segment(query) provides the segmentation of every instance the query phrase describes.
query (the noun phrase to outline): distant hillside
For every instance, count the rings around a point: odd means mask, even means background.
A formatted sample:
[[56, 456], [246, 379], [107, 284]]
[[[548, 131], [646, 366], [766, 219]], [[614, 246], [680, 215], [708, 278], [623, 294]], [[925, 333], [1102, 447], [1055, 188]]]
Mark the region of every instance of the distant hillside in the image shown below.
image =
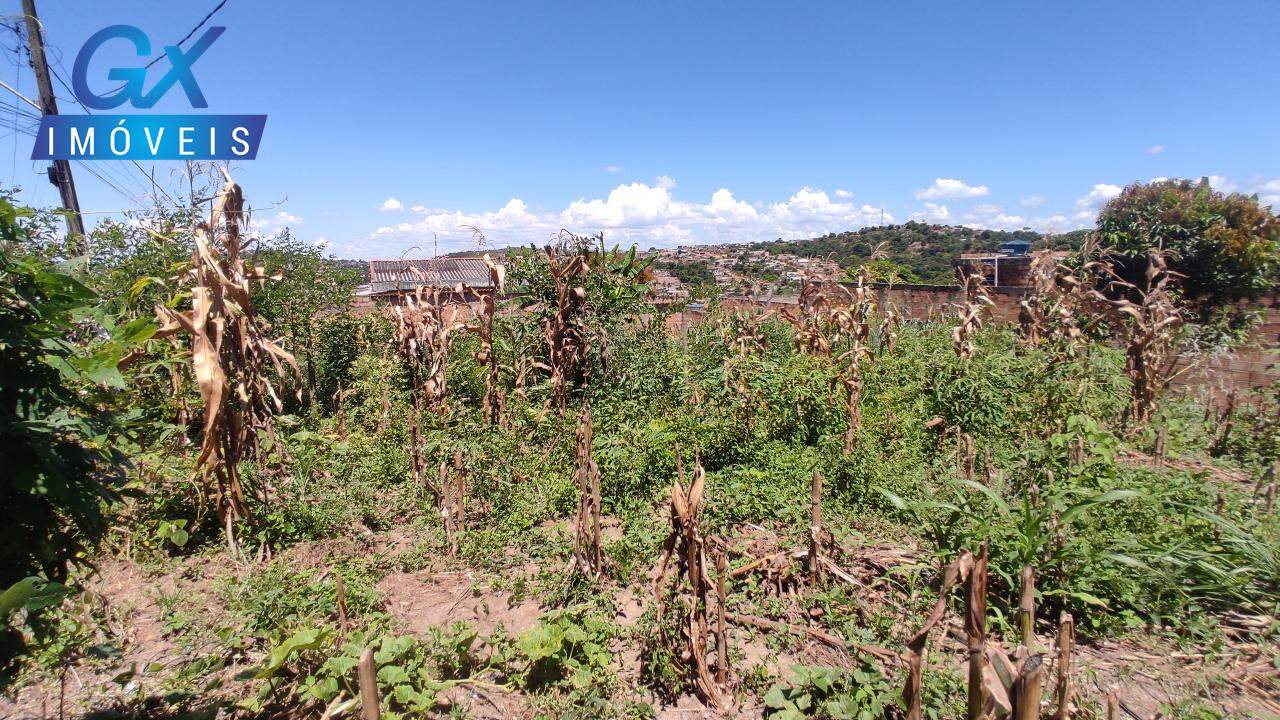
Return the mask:
[[327, 258], [325, 261], [329, 266], [335, 269], [352, 271], [358, 273], [361, 282], [369, 282], [369, 269], [367, 261], [363, 260], [356, 260], [333, 258]]
[[1049, 237], [1029, 230], [1017, 231], [979, 230], [958, 226], [925, 224], [912, 221], [904, 224], [872, 227], [799, 241], [775, 241], [751, 244], [750, 248], [793, 254], [803, 257], [828, 257], [845, 268], [855, 267], [866, 261], [877, 246], [884, 242], [889, 259], [911, 269], [925, 283], [950, 283], [954, 281], [954, 263], [959, 253], [993, 251], [1002, 243], [1017, 239], [1032, 243], [1033, 248], [1074, 249], [1079, 247], [1088, 231], [1081, 230]]

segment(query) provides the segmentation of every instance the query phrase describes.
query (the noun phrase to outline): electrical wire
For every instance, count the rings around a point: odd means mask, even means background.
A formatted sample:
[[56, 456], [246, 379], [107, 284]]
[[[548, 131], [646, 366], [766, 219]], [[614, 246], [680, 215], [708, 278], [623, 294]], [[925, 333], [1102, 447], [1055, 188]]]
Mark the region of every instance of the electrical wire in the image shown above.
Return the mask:
[[[106, 165], [99, 169], [88, 163], [82, 163], [82, 168], [136, 206], [138, 199], [120, 186], [134, 184], [146, 195], [148, 183], [153, 194], [157, 192], [165, 196], [176, 207], [178, 202], [163, 188], [154, 179], [136, 160], [130, 159], [131, 164], [147, 183], [142, 182], [134, 175], [118, 167]], [[50, 67], [51, 74], [69, 94], [70, 98], [57, 98], [78, 104], [88, 115], [93, 113], [76, 97], [73, 89], [64, 76], [66, 70], [62, 62], [63, 54], [59, 48], [49, 44], [46, 36], [46, 49], [53, 57], [54, 62]], [[19, 116], [35, 122], [41, 118], [23, 110], [16, 104], [0, 103], [0, 109], [14, 111], [13, 122], [0, 118], [0, 128], [12, 131], [4, 137], [20, 133], [34, 137], [36, 133], [33, 128], [20, 125]], [[198, 32], [217, 13], [227, 4], [228, 0], [220, 0], [201, 20], [175, 44], [180, 47]], [[22, 95], [18, 90], [0, 80], [0, 86], [38, 110], [43, 110], [38, 104]], [[21, 41], [23, 37], [20, 25], [4, 23], [6, 27]], [[149, 69], [168, 55], [160, 55], [145, 65], [143, 69]], [[10, 50], [20, 57], [21, 47], [16, 46]], [[43, 22], [40, 22], [41, 32], [47, 35]], [[13, 174], [16, 180], [16, 145], [15, 141], [15, 169]], [[122, 85], [110, 92], [118, 92], [126, 86]], [[20, 68], [21, 64], [15, 59], [14, 64]]]
[[[229, 0], [221, 0], [216, 6], [205, 15], [203, 19], [180, 40], [176, 43], [176, 47], [180, 47], [196, 33], [200, 29], [220, 10], [224, 7]], [[162, 59], [167, 57], [167, 54], [161, 54], [144, 66], [144, 69], [149, 69]], [[124, 83], [109, 92], [113, 94], [118, 92], [128, 85]]]
[[[55, 58], [55, 64], [50, 67], [51, 73], [58, 82], [70, 95], [69, 101], [79, 105], [86, 114], [93, 114], [90, 109], [81, 102], [64, 76], [66, 70], [62, 62], [62, 55], [60, 50]], [[178, 203], [170, 194], [155, 181], [153, 175], [149, 174], [136, 160], [130, 159], [129, 161], [149, 184], [154, 199], [156, 192], [163, 195], [176, 207]], [[179, 41], [179, 45], [187, 39], [207, 21], [227, 0], [223, 0], [223, 2], [206, 16], [183, 40]], [[143, 195], [147, 192], [147, 185], [142, 185]], [[145, 67], [150, 67], [160, 58], [157, 58]]]

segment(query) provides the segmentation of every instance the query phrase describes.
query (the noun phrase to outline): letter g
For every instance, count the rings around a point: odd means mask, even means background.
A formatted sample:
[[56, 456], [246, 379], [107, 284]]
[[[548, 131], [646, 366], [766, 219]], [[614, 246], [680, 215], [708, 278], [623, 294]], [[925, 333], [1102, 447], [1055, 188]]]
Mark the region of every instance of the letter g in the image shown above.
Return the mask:
[[91, 36], [80, 50], [73, 67], [73, 86], [76, 97], [87, 107], [97, 110], [106, 110], [118, 107], [126, 101], [142, 97], [142, 93], [146, 75], [146, 67], [122, 68], [110, 68], [108, 75], [109, 80], [124, 81], [124, 85], [118, 92], [104, 96], [97, 95], [89, 89], [86, 78], [90, 61], [98, 48], [110, 40], [119, 38], [131, 41], [138, 57], [150, 56], [151, 48], [149, 40], [143, 31], [136, 27], [128, 25], [115, 25], [104, 28]]

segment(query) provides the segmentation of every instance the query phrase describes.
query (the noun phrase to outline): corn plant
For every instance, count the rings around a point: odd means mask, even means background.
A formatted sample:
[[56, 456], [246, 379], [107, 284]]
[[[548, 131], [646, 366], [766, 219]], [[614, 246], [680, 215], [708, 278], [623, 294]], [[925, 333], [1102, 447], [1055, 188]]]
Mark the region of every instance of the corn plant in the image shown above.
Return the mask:
[[449, 303], [445, 289], [423, 285], [405, 297], [404, 303], [393, 308], [396, 334], [396, 346], [409, 371], [415, 407], [422, 407], [437, 412], [444, 412], [447, 408], [447, 355], [455, 333], [465, 326], [457, 321], [457, 307]]
[[566, 409], [569, 390], [581, 384], [585, 372], [586, 358], [589, 351], [582, 317], [587, 300], [587, 291], [581, 284], [589, 272], [586, 252], [576, 252], [565, 261], [561, 250], [548, 245], [544, 250], [548, 268], [554, 285], [555, 303], [551, 313], [544, 321], [544, 338], [548, 352], [548, 364], [542, 367], [550, 373], [550, 402], [562, 412]]
[[854, 289], [850, 293], [849, 303], [831, 311], [832, 320], [847, 349], [836, 358], [842, 366], [841, 382], [844, 387], [847, 423], [844, 439], [844, 453], [851, 454], [862, 423], [863, 364], [874, 359], [871, 343], [871, 318], [876, 306], [874, 292], [866, 281], [866, 269], [864, 265], [859, 271]]
[[[1156, 246], [1149, 251], [1145, 289], [1117, 279], [1109, 284], [1110, 293], [1122, 293], [1120, 297], [1110, 298], [1099, 290], [1091, 290], [1089, 296], [1107, 312], [1126, 352], [1125, 372], [1130, 381], [1131, 389], [1130, 403], [1124, 414], [1123, 421], [1141, 427], [1150, 420], [1159, 395], [1173, 381], [1176, 362], [1179, 358], [1178, 330], [1184, 322], [1181, 311], [1175, 303], [1170, 282], [1175, 275], [1168, 270], [1163, 252]], [[1135, 301], [1126, 295], [1137, 296]]]
[[982, 275], [976, 274], [966, 274], [962, 281], [962, 300], [956, 306], [959, 313], [959, 324], [952, 329], [953, 348], [958, 357], [966, 361], [972, 359], [975, 351], [974, 338], [983, 325], [982, 316], [987, 307], [994, 307], [994, 303], [986, 291], [985, 284]]
[[491, 424], [503, 424], [505, 415], [505, 401], [500, 382], [501, 367], [496, 351], [494, 338], [496, 307], [496, 297], [504, 293], [506, 271], [504, 266], [494, 263], [487, 252], [483, 257], [490, 276], [491, 291], [481, 296], [482, 310], [476, 321], [474, 329], [482, 345], [473, 357], [486, 368], [486, 383], [482, 411], [485, 420]]
[[257, 460], [261, 436], [269, 438], [275, 448], [281, 445], [275, 433], [273, 415], [283, 411], [283, 403], [272, 376], [283, 382], [302, 377], [293, 356], [267, 337], [268, 327], [256, 314], [251, 287], [268, 279], [260, 267], [250, 267], [242, 256], [240, 225], [245, 219], [243, 191], [223, 169], [224, 184], [214, 200], [209, 219], [196, 225], [194, 236], [196, 248], [180, 283], [190, 287], [191, 310], [181, 312], [166, 306], [155, 307], [160, 326], [156, 338], [186, 333], [191, 339], [192, 367], [204, 406], [200, 449], [193, 474], [203, 496], [210, 498], [230, 548], [238, 553], [234, 525], [251, 515], [247, 497], [255, 491], [246, 487], [238, 466], [242, 460]]
[[592, 579], [600, 578], [605, 572], [606, 559], [602, 550], [600, 469], [593, 457], [593, 425], [590, 407], [585, 407], [576, 432], [577, 446], [576, 454], [577, 468], [575, 473], [579, 494], [579, 500], [575, 523], [575, 532], [572, 564], [571, 569], [576, 569]]
[[[678, 465], [678, 477], [672, 486], [670, 508], [671, 530], [665, 542], [653, 589], [660, 629], [648, 642], [658, 644], [672, 657], [679, 659], [685, 679], [708, 705], [721, 710], [729, 706], [726, 688], [713, 677], [708, 661], [709, 617], [711, 606], [708, 597], [711, 581], [707, 571], [706, 542], [700, 523], [704, 500], [705, 474], [700, 462], [696, 462], [686, 490], [683, 468]], [[719, 623], [716, 653], [720, 665], [727, 663], [727, 637], [723, 631], [723, 623]]]

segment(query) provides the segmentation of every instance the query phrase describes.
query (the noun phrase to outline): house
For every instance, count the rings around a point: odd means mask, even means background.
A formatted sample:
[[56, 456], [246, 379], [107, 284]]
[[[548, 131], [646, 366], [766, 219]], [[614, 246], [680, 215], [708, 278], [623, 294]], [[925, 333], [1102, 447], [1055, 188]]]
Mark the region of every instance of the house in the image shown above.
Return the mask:
[[369, 260], [369, 283], [356, 287], [355, 296], [356, 307], [380, 304], [398, 305], [403, 303], [405, 297], [414, 293], [420, 287], [445, 289], [449, 302], [472, 303], [494, 290], [489, 269], [482, 257], [439, 257], [427, 259]]

